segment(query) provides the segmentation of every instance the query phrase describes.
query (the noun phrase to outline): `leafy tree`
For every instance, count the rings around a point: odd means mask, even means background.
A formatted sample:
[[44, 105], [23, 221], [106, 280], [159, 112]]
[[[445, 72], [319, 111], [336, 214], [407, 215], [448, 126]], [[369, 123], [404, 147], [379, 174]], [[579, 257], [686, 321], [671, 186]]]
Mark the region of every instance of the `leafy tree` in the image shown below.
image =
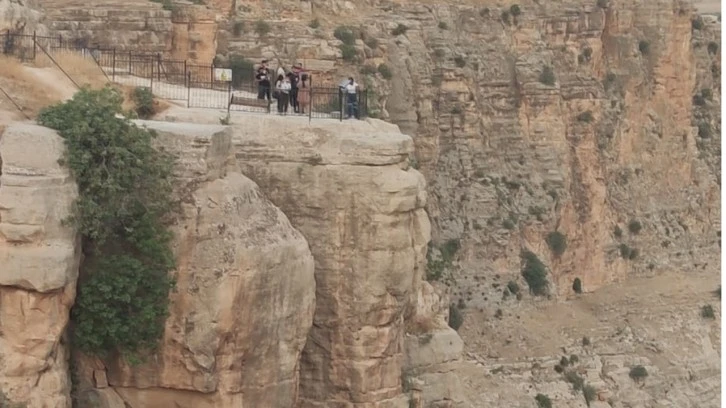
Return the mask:
[[153, 132], [136, 126], [126, 118], [120, 117], [122, 98], [118, 91], [108, 87], [97, 91], [84, 88], [69, 101], [44, 109], [37, 118], [40, 124], [57, 130], [68, 148], [64, 162], [70, 169], [78, 185], [79, 193], [74, 212], [67, 221], [74, 224], [82, 236], [84, 258], [76, 303], [71, 312], [74, 345], [84, 352], [103, 356], [114, 350], [131, 357], [154, 348], [163, 332], [163, 326], [168, 310], [168, 293], [173, 283], [168, 274], [175, 264], [170, 245], [171, 235], [166, 226], [172, 207], [172, 175], [173, 159], [152, 146]]
[[567, 247], [567, 240], [566, 236], [562, 233], [558, 231], [553, 231], [548, 234], [546, 238], [546, 242], [553, 253], [556, 257], [560, 257], [565, 251]]
[[573, 284], [573, 291], [578, 294], [581, 294], [582, 292], [582, 282], [580, 278], [578, 277], [574, 279]]
[[451, 328], [457, 331], [462, 326], [464, 318], [461, 312], [458, 307], [457, 307], [452, 303], [449, 309], [449, 321], [448, 323]]
[[530, 251], [524, 251], [521, 255], [523, 262], [522, 275], [527, 283], [532, 293], [539, 296], [547, 294], [549, 284], [547, 280], [547, 273], [545, 265], [543, 264], [535, 254]]
[[152, 117], [155, 113], [154, 101], [153, 94], [150, 88], [144, 87], [135, 87], [133, 95], [133, 99], [136, 106], [135, 110], [139, 118], [144, 119], [148, 119]]

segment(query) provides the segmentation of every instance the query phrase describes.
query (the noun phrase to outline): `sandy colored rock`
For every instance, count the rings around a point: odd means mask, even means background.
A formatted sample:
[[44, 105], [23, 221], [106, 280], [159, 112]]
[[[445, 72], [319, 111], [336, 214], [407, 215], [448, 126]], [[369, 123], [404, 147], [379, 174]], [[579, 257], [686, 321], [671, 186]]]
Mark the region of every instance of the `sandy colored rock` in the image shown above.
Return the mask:
[[70, 408], [70, 379], [68, 375], [67, 350], [64, 335], [74, 297], [80, 259], [80, 244], [75, 230], [60, 223], [70, 215], [71, 207], [77, 196], [77, 188], [68, 171], [59, 165], [65, 149], [62, 139], [52, 130], [28, 124], [12, 124], [0, 136], [0, 361], [0, 389], [10, 401], [25, 404], [30, 408]]
[[236, 156], [243, 172], [257, 182], [274, 203], [282, 208], [296, 227], [307, 237], [316, 260], [316, 309], [314, 322], [301, 362], [300, 405], [304, 407], [338, 406], [354, 407], [406, 407], [408, 399], [401, 390], [404, 337], [404, 315], [422, 275], [423, 256], [430, 228], [424, 207], [426, 201], [425, 182], [418, 172], [406, 165], [412, 144], [409, 137], [371, 123], [360, 122], [338, 123], [314, 123], [308, 126], [292, 126], [283, 118], [250, 116], [233, 127]]
[[174, 227], [174, 246], [177, 256], [176, 289], [171, 296], [171, 312], [159, 352], [148, 364], [131, 367], [118, 360], [105, 363], [109, 384], [131, 408], [172, 406], [193, 408], [228, 407], [293, 406], [297, 397], [300, 356], [312, 322], [315, 300], [312, 254], [304, 237], [293, 228], [283, 213], [263, 197], [257, 186], [237, 171], [232, 159], [230, 132], [221, 126], [138, 122], [159, 131], [158, 143], [179, 157], [176, 174], [183, 211]]

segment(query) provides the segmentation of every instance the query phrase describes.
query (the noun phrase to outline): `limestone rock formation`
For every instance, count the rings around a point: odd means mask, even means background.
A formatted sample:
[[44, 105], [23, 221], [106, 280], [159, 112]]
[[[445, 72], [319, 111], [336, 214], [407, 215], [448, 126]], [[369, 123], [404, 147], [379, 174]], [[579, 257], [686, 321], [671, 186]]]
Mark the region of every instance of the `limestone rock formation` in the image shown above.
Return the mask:
[[0, 401], [4, 396], [12, 403], [24, 403], [30, 408], [70, 408], [70, 379], [68, 375], [68, 351], [64, 336], [75, 294], [80, 258], [80, 242], [73, 228], [63, 225], [62, 221], [70, 215], [72, 205], [77, 196], [77, 188], [68, 170], [60, 164], [65, 149], [63, 139], [52, 130], [28, 124], [13, 124], [0, 135]]
[[[84, 374], [88, 382], [96, 376], [95, 387], [107, 386], [93, 373], [100, 371], [110, 387], [132, 408], [172, 406], [194, 408], [293, 406], [298, 394], [300, 356], [311, 325], [315, 303], [315, 284], [313, 276], [313, 260], [306, 240], [290, 223], [282, 212], [263, 197], [258, 187], [237, 170], [233, 160], [230, 132], [219, 126], [141, 122], [159, 133], [159, 145], [178, 156], [177, 177], [182, 210], [174, 229], [177, 259], [176, 288], [172, 294], [170, 315], [158, 354], [140, 366], [130, 366], [120, 359], [107, 362], [83, 360]], [[102, 400], [95, 389], [89, 399]]]
[[302, 357], [300, 407], [342, 406], [353, 407], [406, 407], [409, 400], [400, 386], [404, 359], [405, 327], [404, 320], [416, 300], [425, 262], [425, 251], [430, 229], [428, 218], [423, 208], [426, 202], [425, 182], [421, 174], [408, 166], [408, 156], [412, 150], [412, 140], [392, 127], [381, 122], [316, 123], [306, 126], [305, 122], [260, 116], [248, 116], [243, 123], [233, 127], [236, 155], [243, 172], [257, 182], [274, 203], [284, 210], [293, 223], [309, 240], [316, 263], [316, 308], [313, 326]]
[[35, 0], [0, 0], [0, 33], [4, 33], [8, 31], [13, 32], [22, 32], [31, 33], [35, 30], [39, 36], [47, 34], [47, 28], [41, 22], [42, 16], [38, 9], [38, 2]]

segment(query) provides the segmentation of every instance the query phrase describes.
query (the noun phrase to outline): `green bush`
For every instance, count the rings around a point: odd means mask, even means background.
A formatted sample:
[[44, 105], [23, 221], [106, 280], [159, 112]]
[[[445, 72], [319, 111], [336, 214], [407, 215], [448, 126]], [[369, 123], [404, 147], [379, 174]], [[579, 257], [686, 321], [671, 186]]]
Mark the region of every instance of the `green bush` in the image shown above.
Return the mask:
[[623, 259], [630, 259], [631, 249], [627, 244], [623, 243], [619, 245], [619, 251]]
[[453, 261], [454, 257], [460, 248], [460, 241], [457, 239], [450, 239], [444, 243], [440, 250], [442, 258], [445, 262], [449, 263]]
[[703, 121], [698, 124], [698, 135], [700, 138], [707, 139], [712, 137], [713, 131], [711, 126], [710, 123]]
[[406, 25], [402, 24], [399, 23], [396, 28], [393, 29], [391, 33], [394, 36], [404, 35], [407, 32], [408, 28]]
[[574, 391], [581, 391], [584, 385], [584, 380], [577, 372], [570, 370], [565, 373], [565, 380], [573, 386]]
[[572, 288], [575, 293], [580, 294], [582, 293], [582, 282], [580, 278], [579, 277], [574, 279]]
[[591, 343], [589, 337], [584, 336], [581, 342], [583, 347], [586, 347], [590, 345]]
[[338, 47], [341, 51], [342, 56], [343, 60], [350, 62], [354, 61], [355, 60], [357, 55], [357, 51], [355, 47], [351, 45], [346, 44], [342, 44]]
[[391, 70], [388, 65], [382, 63], [377, 67], [378, 71], [383, 77], [384, 78], [390, 80], [393, 76], [393, 74]]
[[583, 387], [583, 395], [585, 399], [588, 406], [590, 406], [590, 403], [596, 400], [597, 396], [597, 392], [595, 388], [591, 385], [587, 385]]
[[376, 49], [379, 45], [379, 42], [377, 38], [373, 37], [368, 37], [364, 42], [366, 46], [367, 46], [372, 49]]
[[567, 357], [563, 356], [562, 355], [559, 365], [562, 367], [567, 367], [570, 363], [569, 359]]
[[316, 29], [320, 27], [320, 22], [318, 18], [315, 18], [309, 22], [308, 26], [313, 29]]
[[118, 91], [108, 87], [98, 91], [83, 88], [69, 101], [42, 110], [38, 118], [40, 124], [57, 130], [67, 145], [66, 162], [78, 185], [79, 193], [74, 212], [68, 221], [75, 225], [82, 237], [84, 256], [76, 301], [71, 313], [73, 345], [83, 352], [103, 356], [114, 350], [131, 357], [154, 348], [163, 333], [168, 307], [168, 293], [173, 283], [168, 274], [175, 266], [170, 244], [171, 235], [166, 226], [172, 207], [172, 158], [152, 147], [153, 132], [137, 127], [127, 119], [118, 117], [123, 99]]
[[346, 45], [350, 45], [351, 46], [355, 44], [356, 36], [355, 30], [350, 27], [346, 26], [338, 26], [334, 31], [334, 37], [342, 42]]
[[548, 66], [544, 66], [542, 72], [540, 73], [539, 80], [541, 83], [550, 86], [554, 86], [556, 82], [556, 79], [552, 67]]
[[508, 288], [509, 292], [516, 295], [517, 294], [520, 292], [520, 288], [518, 284], [514, 281], [509, 281], [507, 285], [507, 290]]
[[229, 67], [232, 71], [232, 85], [235, 87], [239, 87], [245, 84], [252, 83], [255, 75], [253, 62], [250, 61], [239, 55], [231, 55], [229, 62]]
[[632, 367], [629, 373], [630, 378], [637, 382], [638, 382], [644, 379], [649, 375], [647, 370], [644, 366], [640, 365], [639, 365]]
[[502, 223], [502, 227], [508, 230], [511, 230], [515, 229], [516, 225], [515, 225], [514, 221], [508, 218], [509, 219], [505, 219]]
[[487, 7], [485, 7], [481, 9], [480, 8], [479, 15], [482, 17], [486, 17], [490, 15], [490, 9]]
[[556, 257], [560, 257], [565, 251], [567, 247], [567, 239], [565, 235], [558, 231], [553, 231], [548, 234], [545, 240], [550, 249]]
[[505, 11], [507, 10], [503, 11], [502, 12], [500, 16], [501, 21], [506, 24], [509, 25], [511, 24], [510, 19], [510, 15], [509, 11]]
[[614, 229], [614, 234], [616, 238], [621, 238], [623, 234], [623, 233], [622, 229], [618, 226], [616, 225]]
[[692, 20], [692, 29], [695, 30], [701, 30], [703, 27], [703, 20], [699, 17], [697, 17]]
[[628, 229], [631, 234], [633, 234], [637, 235], [642, 229], [642, 224], [637, 220], [631, 220], [628, 225]]
[[462, 68], [466, 66], [466, 60], [461, 56], [456, 56], [454, 59], [454, 61], [457, 67]]
[[708, 305], [704, 305], [701, 309], [701, 315], [703, 318], [710, 319], [715, 319], [715, 313], [713, 308], [710, 304]]
[[591, 123], [594, 119], [592, 112], [588, 110], [577, 115], [577, 121], [587, 123]]
[[448, 323], [451, 328], [457, 331], [463, 324], [464, 319], [462, 314], [460, 310], [452, 303], [449, 308], [449, 321]]
[[712, 55], [716, 55], [719, 49], [719, 47], [718, 43], [712, 41], [708, 43], [707, 47], [708, 53]]
[[445, 22], [442, 21], [438, 23], [439, 30], [440, 29], [445, 30], [448, 30], [448, 24]]
[[510, 7], [510, 14], [515, 17], [518, 17], [520, 14], [521, 16], [521, 9], [519, 5], [515, 4]]
[[446, 51], [443, 49], [439, 48], [434, 50], [434, 56], [440, 59], [446, 56]]
[[713, 94], [712, 90], [708, 88], [702, 88], [700, 92], [701, 96], [706, 100], [712, 100]]
[[578, 363], [579, 362], [579, 358], [578, 356], [573, 354], [574, 355], [571, 355], [569, 359], [570, 365], [574, 365]]
[[243, 21], [238, 21], [233, 24], [232, 32], [234, 37], [240, 37], [244, 31], [245, 25]]
[[254, 28], [255, 33], [262, 37], [270, 33], [272, 28], [271, 28], [270, 24], [265, 21], [261, 20], [258, 20], [255, 24], [255, 30]]
[[535, 400], [538, 408], [552, 408], [552, 403], [549, 397], [543, 394], [538, 394], [535, 396]]
[[523, 261], [523, 265], [521, 273], [528, 285], [531, 293], [538, 296], [546, 295], [548, 291], [547, 271], [545, 266], [534, 253], [526, 250], [522, 252], [521, 257]]
[[133, 94], [133, 100], [135, 104], [135, 111], [139, 118], [144, 119], [148, 119], [152, 117], [155, 113], [154, 101], [153, 94], [150, 88], [144, 87], [135, 87]]
[[641, 54], [644, 55], [648, 55], [650, 52], [650, 44], [648, 41], [642, 40], [641, 40], [638, 45], [638, 48]]
[[603, 82], [603, 86], [606, 91], [612, 89], [613, 85], [616, 84], [617, 79], [617, 75], [611, 72], [608, 72], [605, 77], [604, 81]]
[[697, 94], [693, 96], [692, 101], [693, 105], [696, 106], [702, 106], [706, 105], [706, 101], [704, 97], [700, 94]]
[[558, 373], [562, 373], [564, 372], [564, 368], [560, 365], [558, 364], [554, 366], [554, 370]]

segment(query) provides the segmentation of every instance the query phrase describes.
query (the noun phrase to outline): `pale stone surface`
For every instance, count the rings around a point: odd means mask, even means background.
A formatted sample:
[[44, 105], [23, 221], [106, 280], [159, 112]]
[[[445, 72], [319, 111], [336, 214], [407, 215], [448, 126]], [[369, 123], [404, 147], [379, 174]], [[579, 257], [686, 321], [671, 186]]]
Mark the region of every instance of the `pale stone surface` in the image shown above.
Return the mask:
[[177, 256], [176, 289], [171, 296], [171, 312], [159, 352], [149, 363], [133, 368], [120, 361], [106, 361], [108, 383], [131, 408], [173, 406], [194, 408], [225, 407], [293, 406], [297, 396], [300, 356], [312, 323], [315, 301], [314, 263], [307, 242], [291, 225], [283, 213], [263, 197], [255, 183], [244, 177], [234, 165], [229, 131], [222, 126], [137, 122], [158, 132], [158, 144], [178, 156], [176, 175], [178, 182], [177, 189], [182, 201], [182, 212], [174, 227], [175, 238], [174, 245]]
[[412, 145], [409, 137], [366, 122], [314, 123], [308, 126], [291, 126], [284, 118], [248, 116], [233, 125], [236, 156], [243, 172], [257, 182], [274, 203], [283, 209], [297, 228], [307, 237], [316, 260], [316, 289], [317, 299], [314, 323], [301, 362], [301, 407], [337, 406], [345, 407], [407, 407], [407, 396], [402, 394], [401, 379], [404, 355], [404, 316], [421, 278], [423, 259], [430, 229], [425, 211], [425, 182], [419, 173], [406, 164]]
[[77, 188], [68, 171], [59, 165], [65, 150], [62, 139], [52, 130], [28, 124], [12, 124], [0, 136], [0, 389], [10, 401], [27, 404], [28, 408], [70, 408], [70, 379], [68, 375], [67, 352], [64, 335], [74, 297], [80, 259], [80, 243], [74, 229], [60, 223], [70, 215], [71, 207], [77, 196]]

